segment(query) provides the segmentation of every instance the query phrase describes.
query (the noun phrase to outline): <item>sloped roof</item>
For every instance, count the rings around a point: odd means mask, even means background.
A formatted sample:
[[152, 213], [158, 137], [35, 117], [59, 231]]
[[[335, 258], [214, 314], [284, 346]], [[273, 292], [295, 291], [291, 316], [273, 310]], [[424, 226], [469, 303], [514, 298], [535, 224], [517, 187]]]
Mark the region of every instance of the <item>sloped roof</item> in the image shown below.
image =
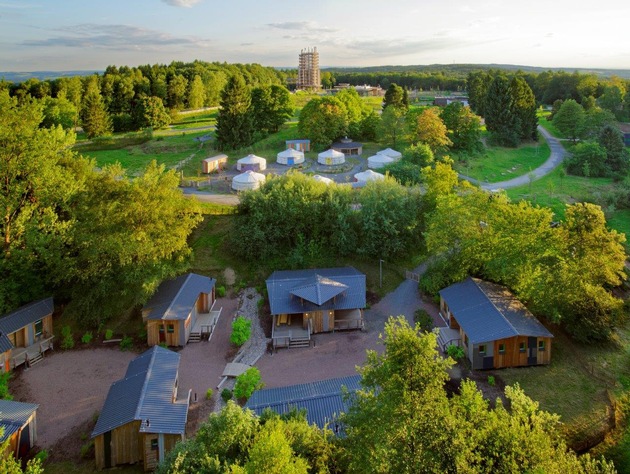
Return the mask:
[[370, 169], [367, 170], [362, 172], [360, 172], [355, 174], [354, 177], [360, 182], [365, 182], [378, 180], [382, 180], [386, 177], [383, 174], [375, 172]]
[[259, 390], [253, 393], [245, 406], [260, 416], [266, 407], [280, 414], [288, 413], [292, 408], [299, 409], [306, 409], [308, 424], [315, 424], [321, 428], [337, 419], [341, 413], [346, 412], [349, 404], [343, 400], [342, 387], [346, 387], [347, 391], [352, 393], [359, 389], [361, 377], [357, 375], [332, 379], [284, 387]]
[[49, 297], [44, 299], [25, 305], [12, 312], [5, 315], [0, 318], [0, 332], [10, 334], [53, 313], [54, 307], [53, 297]]
[[223, 160], [227, 160], [228, 159], [228, 155], [224, 154], [220, 154], [215, 156], [206, 158], [202, 161], [209, 162], [211, 162]]
[[251, 170], [248, 170], [236, 176], [232, 180], [241, 183], [249, 183], [264, 182], [266, 179], [265, 174], [257, 173]]
[[324, 177], [320, 175], [313, 175], [312, 177], [314, 180], [328, 184], [330, 184], [334, 182], [332, 179]]
[[487, 342], [517, 336], [540, 337], [554, 337], [551, 333], [533, 316], [521, 302], [504, 287], [496, 284], [469, 277], [465, 280], [447, 287], [439, 292], [457, 321], [473, 344]]
[[0, 332], [0, 353], [3, 353], [8, 351], [14, 348], [6, 333], [2, 332], [1, 334]]
[[[330, 309], [336, 310], [364, 308], [366, 304], [366, 288], [365, 275], [361, 273], [352, 267], [340, 267], [342, 268], [310, 269], [290, 271], [275, 271], [266, 281], [267, 288], [270, 304], [271, 314], [298, 313]], [[310, 297], [296, 296], [293, 290]], [[323, 294], [319, 297], [315, 294], [318, 290]], [[319, 276], [319, 289], [316, 282]], [[343, 286], [347, 287], [337, 292]], [[323, 299], [332, 294], [328, 299]], [[317, 301], [322, 301], [318, 305]]]
[[266, 163], [266, 159], [253, 154], [250, 154], [238, 160], [237, 162], [243, 164], [245, 164]]
[[144, 306], [144, 311], [149, 311], [147, 317], [150, 320], [185, 320], [191, 312], [198, 298], [201, 293], [210, 293], [216, 282], [216, 280], [212, 278], [192, 273], [188, 273], [180, 276], [174, 279], [162, 282], [154, 294]]
[[0, 442], [4, 441], [14, 433], [20, 430], [26, 423], [31, 416], [37, 409], [39, 405], [35, 404], [18, 402], [7, 400], [0, 400], [0, 427], [4, 428], [4, 433], [0, 438]]
[[342, 153], [338, 151], [331, 148], [325, 151], [318, 154], [319, 159], [320, 158], [329, 158], [340, 157], [344, 157], [346, 156]]
[[295, 157], [302, 158], [304, 157], [304, 153], [300, 151], [293, 148], [289, 148], [283, 151], [282, 151], [277, 154], [277, 157], [284, 157], [288, 158]]
[[142, 421], [139, 432], [173, 434], [183, 434], [185, 430], [189, 402], [188, 398], [174, 401], [173, 396], [178, 373], [180, 355], [159, 346], [154, 346], [130, 362], [124, 378], [112, 384], [97, 422], [92, 434], [92, 438], [133, 421]]
[[401, 158], [402, 155], [403, 154], [391, 148], [386, 148], [386, 149], [378, 151], [377, 154], [384, 155], [388, 156], [395, 159], [397, 158]]

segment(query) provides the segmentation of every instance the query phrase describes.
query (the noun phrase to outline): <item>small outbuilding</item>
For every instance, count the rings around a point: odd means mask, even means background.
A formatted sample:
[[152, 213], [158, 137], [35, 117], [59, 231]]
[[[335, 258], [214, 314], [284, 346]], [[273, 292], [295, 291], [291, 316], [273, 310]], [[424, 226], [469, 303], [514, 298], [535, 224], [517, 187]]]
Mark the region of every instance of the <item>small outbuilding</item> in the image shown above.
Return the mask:
[[298, 164], [304, 163], [305, 158], [304, 157], [304, 153], [300, 151], [290, 148], [289, 148], [277, 154], [277, 163], [290, 166]]
[[368, 168], [373, 169], [377, 169], [382, 168], [388, 164], [392, 163], [396, 160], [386, 155], [382, 154], [377, 154], [372, 156], [368, 157]]
[[301, 152], [305, 153], [310, 151], [310, 139], [294, 139], [292, 140], [286, 140], [285, 144], [287, 149], [294, 149]]
[[143, 307], [142, 316], [147, 328], [147, 342], [149, 346], [164, 344], [168, 346], [185, 346], [189, 340], [196, 341], [200, 339], [211, 317], [210, 312], [215, 300], [215, 279], [193, 273], [188, 273], [171, 280], [162, 282], [155, 293]]
[[94, 441], [95, 457], [97, 469], [101, 470], [124, 464], [142, 463], [145, 471], [153, 471], [178, 441], [184, 441], [190, 398], [190, 390], [183, 399], [178, 399], [178, 371], [180, 360], [179, 354], [159, 346], [154, 346], [130, 362], [124, 378], [112, 384], [91, 436]]
[[9, 440], [6, 452], [0, 454], [0, 456], [7, 456], [11, 455], [17, 458], [25, 458], [37, 441], [37, 435], [36, 412], [38, 405], [7, 400], [0, 400], [0, 427], [4, 430], [0, 439], [0, 444]]
[[224, 154], [220, 154], [215, 156], [207, 158], [202, 161], [202, 172], [207, 174], [215, 171], [219, 171], [227, 168], [228, 156]]
[[331, 147], [331, 148], [342, 153], [347, 156], [354, 156], [362, 154], [362, 143], [352, 141], [352, 139], [346, 137], [335, 143]]
[[337, 165], [345, 163], [345, 156], [342, 152], [335, 150], [331, 148], [331, 149], [325, 151], [318, 154], [318, 163], [321, 164], [330, 166]]
[[375, 172], [370, 169], [363, 172], [357, 173], [353, 176], [358, 184], [362, 184], [364, 185], [371, 181], [385, 180], [385, 176], [383, 174]]
[[231, 188], [237, 191], [251, 190], [255, 190], [259, 188], [266, 180], [265, 175], [248, 170], [241, 174], [236, 176], [232, 180]]
[[252, 154], [238, 160], [237, 163], [237, 170], [242, 171], [261, 171], [266, 169], [266, 159]]
[[313, 175], [313, 179], [319, 182], [321, 182], [327, 184], [332, 184], [334, 181], [332, 179], [324, 177], [320, 175]]
[[390, 148], [388, 148], [377, 152], [377, 155], [384, 155], [389, 157], [393, 159], [396, 161], [400, 160], [402, 157], [402, 153]]

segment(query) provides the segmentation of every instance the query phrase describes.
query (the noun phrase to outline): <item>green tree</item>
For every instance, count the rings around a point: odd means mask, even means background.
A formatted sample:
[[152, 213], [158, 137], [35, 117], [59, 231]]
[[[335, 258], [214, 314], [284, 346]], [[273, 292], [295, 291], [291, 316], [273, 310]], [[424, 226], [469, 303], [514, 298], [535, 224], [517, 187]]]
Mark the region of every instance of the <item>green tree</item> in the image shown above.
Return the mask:
[[252, 395], [254, 391], [258, 390], [264, 387], [264, 384], [261, 379], [260, 371], [255, 367], [251, 367], [238, 376], [237, 375], [234, 390], [234, 397], [238, 399], [247, 399]]
[[299, 133], [303, 136], [309, 138], [315, 147], [320, 148], [324, 148], [330, 146], [334, 140], [343, 136], [347, 133], [348, 125], [347, 112], [343, 103], [335, 97], [324, 97], [310, 100], [303, 108], [300, 113], [298, 125]]
[[536, 110], [536, 102], [532, 89], [522, 77], [516, 76], [511, 80], [509, 88], [512, 101], [513, 113], [516, 115], [519, 128], [519, 138], [522, 140], [538, 140], [538, 135], [537, 131], [538, 121]]
[[136, 129], [150, 128], [157, 129], [164, 128], [171, 122], [171, 118], [164, 106], [162, 101], [159, 97], [153, 96], [143, 96], [138, 102], [134, 110], [133, 119]]
[[600, 107], [613, 113], [618, 120], [624, 120], [626, 116], [623, 109], [623, 102], [625, 93], [625, 89], [621, 83], [614, 83], [605, 87], [604, 92], [599, 98], [598, 101]]
[[621, 177], [625, 176], [628, 172], [629, 160], [628, 153], [625, 148], [622, 134], [618, 128], [609, 125], [602, 128], [600, 132], [598, 142], [606, 150], [606, 165], [610, 172], [616, 176]]
[[103, 102], [100, 92], [95, 91], [87, 93], [83, 101], [83, 108], [81, 114], [81, 120], [82, 126], [88, 138], [92, 138], [111, 134], [113, 129], [112, 122]]
[[45, 128], [48, 128], [59, 125], [66, 130], [73, 128], [75, 126], [77, 118], [77, 110], [73, 103], [62, 96], [56, 99], [50, 97], [44, 98], [43, 119], [40, 125]]
[[379, 143], [396, 148], [399, 141], [403, 138], [405, 133], [406, 115], [404, 109], [400, 107], [386, 107], [381, 116], [381, 121], [377, 131], [377, 135]]
[[483, 106], [485, 114], [484, 116], [487, 130], [491, 133], [491, 137], [493, 141], [502, 146], [516, 147], [520, 142], [520, 121], [514, 110], [514, 100], [511, 93], [510, 80], [503, 74], [500, 73], [495, 75], [488, 88]]
[[206, 91], [203, 81], [199, 75], [195, 75], [192, 81], [190, 81], [188, 91], [188, 97], [187, 101], [189, 109], [198, 109], [204, 106]]
[[452, 143], [447, 135], [447, 129], [439, 114], [439, 109], [431, 107], [424, 110], [418, 115], [412, 127], [412, 143], [424, 143], [435, 153], [441, 152], [447, 149]]
[[364, 118], [370, 114], [373, 110], [362, 101], [355, 88], [349, 88], [338, 92], [335, 97], [343, 103], [345, 107], [348, 124], [348, 133], [355, 138], [361, 135], [361, 128]]
[[253, 88], [252, 94], [251, 110], [254, 130], [265, 134], [277, 132], [284, 123], [291, 117], [293, 110], [291, 106], [291, 99], [289, 91], [285, 87], [275, 85]]
[[305, 474], [309, 471], [307, 462], [302, 458], [294, 454], [289, 441], [284, 431], [284, 423], [279, 420], [271, 420], [264, 424], [255, 438], [252, 446], [249, 452], [249, 458], [244, 467], [245, 472], [249, 474], [267, 473], [274, 474]]
[[252, 141], [252, 119], [250, 111], [251, 99], [251, 94], [242, 76], [238, 75], [233, 75], [228, 81], [225, 87], [221, 93], [221, 104], [217, 119], [216, 134], [218, 147], [222, 150], [229, 149], [235, 149], [250, 145]]
[[483, 146], [481, 142], [481, 118], [473, 113], [469, 107], [465, 107], [461, 102], [452, 102], [443, 109], [440, 115], [447, 129], [448, 138], [451, 140], [453, 149], [470, 153], [474, 153], [481, 150]]
[[334, 76], [331, 72], [327, 71], [323, 71], [320, 76], [321, 80], [322, 88], [325, 89], [332, 89], [332, 88], [335, 84], [335, 80]]
[[477, 114], [481, 116], [485, 116], [485, 103], [488, 87], [492, 79], [489, 73], [485, 71], [476, 71], [468, 74], [466, 81], [466, 85], [471, 109]]
[[568, 173], [573, 175], [591, 177], [602, 177], [607, 175], [609, 171], [606, 162], [606, 149], [597, 143], [592, 141], [586, 141], [576, 144], [570, 156], [566, 161], [565, 165]]
[[169, 108], [173, 110], [182, 110], [185, 106], [188, 88], [188, 80], [182, 74], [175, 74], [169, 79], [167, 86], [167, 103]]
[[400, 86], [394, 83], [390, 84], [385, 93], [383, 103], [383, 112], [391, 105], [397, 108], [400, 108], [407, 112], [408, 106], [408, 99], [406, 95], [405, 90]]
[[427, 166], [433, 165], [435, 161], [435, 157], [433, 152], [428, 144], [422, 143], [418, 143], [420, 144], [410, 146], [403, 151], [403, 160], [423, 168]]
[[584, 108], [574, 100], [570, 99], [563, 102], [558, 111], [554, 116], [553, 123], [566, 137], [571, 139], [574, 143], [579, 138], [583, 131], [585, 116]]

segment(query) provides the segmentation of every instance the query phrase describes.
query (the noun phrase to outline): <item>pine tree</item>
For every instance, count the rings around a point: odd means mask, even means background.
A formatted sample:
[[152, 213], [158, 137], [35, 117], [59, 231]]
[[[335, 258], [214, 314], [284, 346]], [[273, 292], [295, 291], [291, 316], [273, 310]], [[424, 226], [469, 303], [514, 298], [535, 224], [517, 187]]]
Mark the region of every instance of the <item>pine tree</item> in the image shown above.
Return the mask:
[[233, 75], [228, 81], [221, 93], [220, 109], [218, 115], [216, 132], [218, 149], [222, 150], [229, 149], [235, 149], [250, 145], [252, 142], [252, 120], [250, 111], [251, 99], [251, 94], [242, 76], [238, 75]]
[[484, 100], [485, 120], [487, 130], [491, 132], [493, 141], [502, 146], [516, 147], [520, 141], [520, 121], [518, 116], [514, 112], [513, 98], [510, 92], [510, 80], [503, 74], [497, 74], [490, 84]]
[[383, 110], [385, 110], [388, 106], [392, 105], [406, 110], [408, 109], [408, 97], [403, 88], [392, 82], [385, 93], [383, 104]]
[[522, 77], [516, 76], [510, 81], [510, 93], [512, 100], [513, 111], [519, 122], [519, 135], [521, 140], [537, 140], [538, 136], [537, 132], [538, 120], [536, 113], [536, 102], [533, 92], [528, 84]]
[[113, 128], [111, 119], [106, 109], [101, 94], [97, 91], [93, 90], [88, 93], [84, 99], [83, 109], [81, 114], [82, 126], [88, 138], [92, 138], [111, 134]]

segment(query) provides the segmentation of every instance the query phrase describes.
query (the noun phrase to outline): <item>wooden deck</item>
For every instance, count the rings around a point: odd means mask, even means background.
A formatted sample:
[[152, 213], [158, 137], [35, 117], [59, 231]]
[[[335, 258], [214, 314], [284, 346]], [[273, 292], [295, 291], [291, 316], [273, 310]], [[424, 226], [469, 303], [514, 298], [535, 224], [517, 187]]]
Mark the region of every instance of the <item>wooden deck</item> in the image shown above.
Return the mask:
[[199, 342], [201, 338], [207, 335], [209, 341], [211, 338], [215, 327], [219, 319], [222, 309], [221, 307], [217, 310], [212, 310], [208, 313], [202, 313], [198, 314], [194, 327], [192, 328], [188, 342]]
[[41, 360], [45, 352], [53, 349], [53, 342], [54, 336], [48, 337], [50, 338], [43, 339], [28, 347], [20, 347], [12, 349], [10, 363], [11, 368], [14, 369], [20, 365], [25, 364], [29, 366]]
[[301, 346], [310, 345], [310, 335], [311, 337], [310, 320], [308, 329], [304, 329], [302, 319], [294, 317], [291, 321], [291, 324], [273, 325], [272, 328], [272, 339], [274, 348], [281, 347]]
[[335, 314], [334, 330], [364, 329], [363, 311], [359, 309], [354, 310], [340, 311], [336, 311]]
[[448, 327], [439, 327], [438, 340], [439, 349], [446, 354], [447, 346], [452, 345], [461, 346], [461, 340], [459, 331]]

